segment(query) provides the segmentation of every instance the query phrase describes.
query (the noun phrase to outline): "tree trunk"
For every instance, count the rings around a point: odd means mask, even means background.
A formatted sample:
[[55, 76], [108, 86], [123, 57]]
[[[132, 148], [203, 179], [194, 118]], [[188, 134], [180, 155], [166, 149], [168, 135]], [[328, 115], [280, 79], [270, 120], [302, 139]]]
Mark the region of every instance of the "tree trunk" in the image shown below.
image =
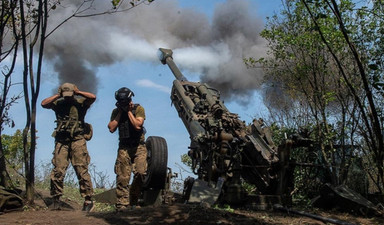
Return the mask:
[[[10, 186], [10, 178], [8, 173], [7, 172], [5, 157], [3, 149], [2, 141], [1, 138], [0, 138], [0, 186], [2, 186], [6, 188], [9, 188]], [[0, 132], [0, 137], [1, 137], [1, 130]]]

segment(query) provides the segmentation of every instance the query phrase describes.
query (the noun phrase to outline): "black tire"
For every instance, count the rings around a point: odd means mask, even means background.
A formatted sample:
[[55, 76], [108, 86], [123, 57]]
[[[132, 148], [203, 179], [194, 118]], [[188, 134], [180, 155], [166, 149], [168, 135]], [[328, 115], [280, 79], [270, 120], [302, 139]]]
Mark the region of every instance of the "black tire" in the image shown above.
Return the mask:
[[148, 162], [147, 173], [144, 178], [143, 187], [146, 189], [164, 189], [167, 177], [167, 170], [168, 152], [166, 140], [164, 138], [156, 136], [149, 136], [146, 141], [147, 155], [147, 164]]
[[161, 194], [162, 190], [158, 189], [148, 189], [143, 192], [143, 200], [144, 206], [150, 206], [148, 205], [154, 206], [156, 207], [161, 205], [163, 201]]

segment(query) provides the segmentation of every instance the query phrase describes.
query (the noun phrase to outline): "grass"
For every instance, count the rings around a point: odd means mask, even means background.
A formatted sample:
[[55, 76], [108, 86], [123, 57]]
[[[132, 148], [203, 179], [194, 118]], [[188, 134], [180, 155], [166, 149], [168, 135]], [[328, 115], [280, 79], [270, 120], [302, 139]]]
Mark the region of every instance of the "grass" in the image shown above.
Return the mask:
[[[84, 201], [84, 198], [80, 196], [79, 188], [75, 186], [69, 185], [65, 185], [64, 183], [64, 190], [63, 195], [61, 198], [62, 200], [66, 200], [77, 203], [78, 204], [82, 206]], [[93, 211], [96, 212], [112, 212], [116, 210], [115, 206], [112, 204], [95, 202], [95, 207]], [[35, 187], [39, 190], [49, 191], [49, 185], [40, 183], [37, 183]], [[94, 191], [94, 195], [104, 192], [106, 189], [99, 188], [95, 188]]]
[[[67, 198], [68, 200], [73, 201], [81, 205], [83, 204], [84, 200], [81, 196], [77, 187], [65, 187], [64, 192], [63, 198]], [[95, 207], [93, 211], [96, 212], [111, 212], [116, 210], [115, 206], [111, 204], [95, 202]], [[100, 189], [96, 188], [95, 187], [94, 192], [95, 195], [103, 192], [107, 190], [103, 189]]]

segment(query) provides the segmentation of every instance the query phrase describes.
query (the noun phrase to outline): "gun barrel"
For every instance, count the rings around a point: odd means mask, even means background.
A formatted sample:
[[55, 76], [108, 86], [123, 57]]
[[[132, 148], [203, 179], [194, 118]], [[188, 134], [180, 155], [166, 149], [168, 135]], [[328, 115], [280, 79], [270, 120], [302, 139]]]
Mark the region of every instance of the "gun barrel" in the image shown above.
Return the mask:
[[177, 80], [183, 81], [187, 81], [187, 80], [178, 68], [174, 62], [172, 57], [173, 53], [174, 52], [170, 49], [159, 48], [159, 57], [160, 61], [164, 64], [167, 64], [171, 70]]

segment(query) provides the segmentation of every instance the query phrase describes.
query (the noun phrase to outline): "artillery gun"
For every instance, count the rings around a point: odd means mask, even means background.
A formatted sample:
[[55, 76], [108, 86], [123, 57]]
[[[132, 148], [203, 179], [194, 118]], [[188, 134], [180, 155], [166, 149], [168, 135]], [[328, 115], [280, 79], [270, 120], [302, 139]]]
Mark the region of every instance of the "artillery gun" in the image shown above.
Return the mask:
[[289, 182], [292, 172], [288, 162], [290, 142], [289, 141], [278, 147], [273, 143], [269, 129], [264, 126], [262, 119], [256, 120], [249, 126], [239, 119], [238, 114], [232, 113], [227, 109], [220, 97], [220, 92], [205, 83], [187, 81], [172, 59], [173, 52], [169, 49], [159, 48], [159, 58], [162, 63], [168, 65], [175, 77], [171, 93], [171, 100], [190, 136], [190, 144], [188, 154], [192, 161], [192, 169], [197, 178], [185, 182], [185, 197], [188, 201], [192, 186], [198, 185], [203, 189], [215, 188], [220, 194], [219, 200], [231, 204], [239, 204], [244, 202], [248, 197], [241, 185], [243, 180], [256, 186], [258, 191], [262, 195], [276, 195], [281, 196], [287, 193], [290, 186]]

